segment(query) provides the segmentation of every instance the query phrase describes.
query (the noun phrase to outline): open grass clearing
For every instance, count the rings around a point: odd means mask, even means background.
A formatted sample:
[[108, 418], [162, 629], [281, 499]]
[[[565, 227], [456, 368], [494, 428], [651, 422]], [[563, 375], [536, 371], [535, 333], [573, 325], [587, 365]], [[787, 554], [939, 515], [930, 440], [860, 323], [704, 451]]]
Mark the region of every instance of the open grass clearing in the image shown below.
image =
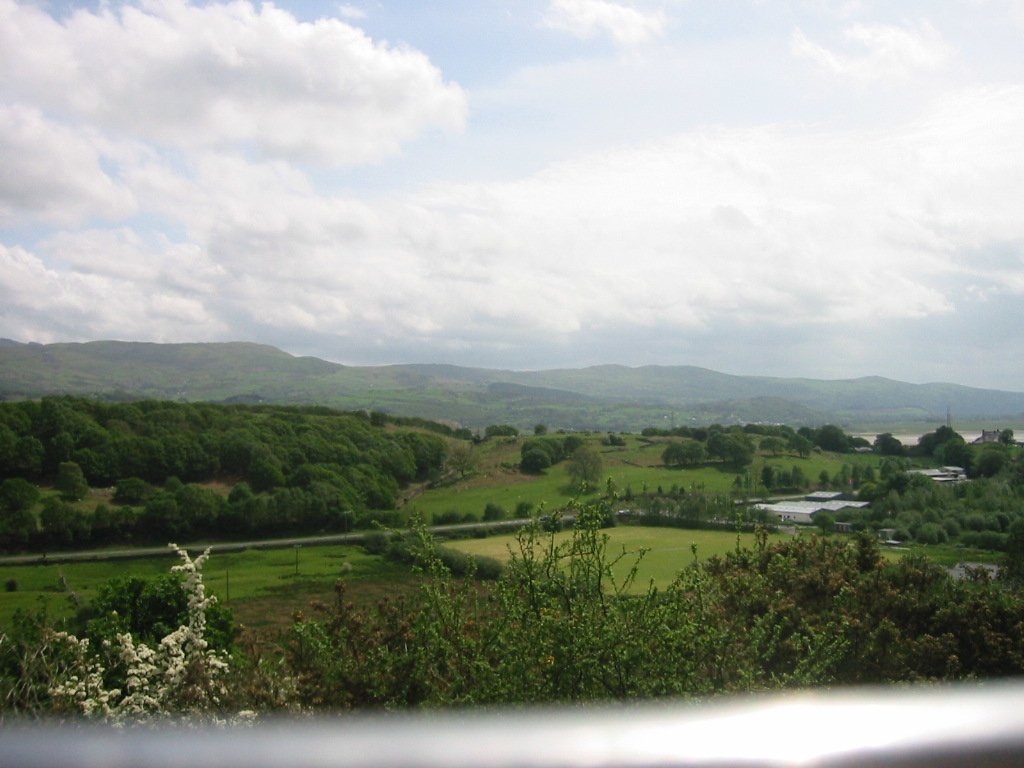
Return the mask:
[[[632, 592], [643, 592], [652, 581], [660, 589], [670, 584], [679, 572], [697, 559], [703, 559], [735, 550], [738, 539], [740, 547], [753, 547], [755, 542], [755, 534], [724, 531], [694, 530], [630, 525], [610, 528], [603, 531], [608, 537], [607, 549], [609, 556], [614, 557], [623, 552], [636, 553], [622, 558], [613, 570], [616, 578], [624, 578], [642, 550], [646, 550], [641, 560]], [[514, 534], [483, 539], [452, 541], [447, 544], [469, 554], [493, 557], [506, 563], [510, 557], [511, 548], [518, 546]], [[769, 535], [769, 542], [791, 540], [791, 535], [778, 533]], [[556, 542], [566, 541], [572, 534], [568, 530], [555, 535]]]

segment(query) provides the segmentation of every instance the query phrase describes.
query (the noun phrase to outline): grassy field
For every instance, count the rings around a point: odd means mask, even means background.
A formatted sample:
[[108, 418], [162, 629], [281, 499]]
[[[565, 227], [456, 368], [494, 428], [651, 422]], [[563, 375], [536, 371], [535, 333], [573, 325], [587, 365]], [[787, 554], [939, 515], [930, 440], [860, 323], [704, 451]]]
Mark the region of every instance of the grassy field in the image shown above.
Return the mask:
[[[203, 569], [208, 591], [230, 606], [240, 622], [254, 630], [284, 626], [295, 611], [305, 610], [311, 601], [328, 599], [338, 578], [344, 578], [355, 601], [363, 603], [414, 588], [415, 576], [408, 568], [367, 553], [358, 546], [326, 546], [279, 550], [249, 550], [239, 553], [214, 554]], [[177, 561], [172, 557], [100, 562], [0, 567], [0, 583], [17, 581], [17, 591], [0, 593], [0, 627], [5, 626], [18, 608], [33, 610], [44, 604], [51, 616], [63, 620], [73, 615], [77, 605], [86, 603], [107, 580], [119, 576], [151, 577], [167, 572]], [[679, 570], [693, 560], [692, 546], [701, 558], [731, 550], [737, 545], [737, 534], [723, 531], [696, 531], [628, 526], [610, 529], [609, 552], [649, 550], [643, 559], [638, 585], [652, 579], [661, 587], [668, 583]], [[490, 538], [452, 541], [449, 545], [470, 553], [506, 558], [513, 536], [498, 536]], [[744, 546], [752, 545], [753, 534], [742, 534], [739, 539]]]
[[[358, 604], [369, 604], [383, 597], [408, 593], [416, 588], [417, 576], [406, 567], [369, 554], [359, 546], [339, 545], [277, 550], [253, 550], [212, 555], [203, 571], [208, 590], [231, 608], [240, 624], [261, 634], [288, 626], [296, 611], [307, 611], [312, 601], [330, 601], [334, 584], [340, 577], [348, 584], [347, 597]], [[98, 562], [87, 562], [58, 565], [0, 566], [0, 583], [17, 582], [17, 590], [0, 592], [0, 630], [7, 626], [16, 609], [34, 610], [45, 604], [49, 615], [59, 620], [73, 616], [77, 606], [91, 599], [99, 585], [116, 576], [152, 577], [167, 572], [176, 561], [173, 557]], [[702, 559], [732, 551], [737, 545], [752, 546], [753, 535], [732, 532], [622, 526], [607, 530], [609, 556], [627, 552], [615, 571], [619, 577], [625, 574], [641, 550], [645, 550], [633, 591], [643, 591], [651, 581], [663, 588], [695, 557]], [[998, 561], [998, 553], [972, 551], [950, 546], [928, 547], [916, 546], [908, 550], [882, 550], [886, 559], [897, 560], [909, 553], [922, 554], [945, 566], [964, 560], [988, 562]], [[484, 555], [506, 560], [515, 536], [504, 535], [486, 538], [449, 541], [448, 545], [473, 555]], [[773, 534], [769, 540], [787, 540], [786, 534]], [[571, 534], [562, 532], [557, 537], [562, 541]]]
[[[510, 513], [522, 502], [556, 508], [563, 505], [574, 496], [564, 462], [539, 475], [526, 475], [517, 470], [523, 438], [487, 440], [473, 449], [477, 456], [477, 471], [473, 476], [450, 486], [428, 490], [414, 497], [407, 505], [408, 511], [419, 512], [428, 522], [435, 515], [451, 512], [480, 515], [488, 503], [497, 504]], [[586, 441], [599, 450], [604, 464], [603, 478], [610, 478], [620, 493], [662, 489], [667, 492], [675, 485], [684, 490], [700, 489], [709, 493], [726, 494], [731, 491], [738, 472], [731, 466], [713, 464], [692, 468], [669, 468], [662, 465], [661, 455], [670, 439], [625, 436], [626, 445], [621, 447], [601, 446], [601, 435], [591, 435]], [[831, 477], [844, 465], [879, 468], [880, 460], [877, 455], [813, 453], [808, 457], [787, 456], [757, 456], [747, 471], [752, 478], [759, 478], [764, 464], [786, 471], [798, 465], [811, 483], [816, 483], [821, 471], [827, 471]]]
[[[701, 559], [735, 550], [738, 539], [740, 547], [753, 547], [755, 534], [724, 531], [690, 530], [633, 526], [620, 526], [603, 531], [609, 536], [607, 553], [613, 557], [623, 552], [627, 553], [612, 570], [617, 579], [624, 577], [635, 562], [640, 552], [644, 551], [632, 592], [644, 591], [652, 581], [657, 587], [666, 587], [682, 569], [693, 562], [695, 558]], [[510, 556], [510, 549], [516, 546], [516, 536], [506, 535], [473, 540], [450, 542], [451, 546], [469, 554], [489, 556], [506, 562]], [[793, 538], [785, 534], [771, 534], [768, 541], [781, 541]], [[556, 541], [564, 541], [572, 535], [569, 531], [556, 534]]]
[[[207, 561], [204, 572], [208, 592], [230, 606], [241, 623], [254, 628], [279, 626], [287, 622], [294, 611], [305, 609], [311, 600], [329, 598], [335, 582], [342, 577], [352, 585], [352, 591], [360, 601], [371, 601], [390, 593], [410, 589], [414, 579], [408, 568], [365, 553], [361, 547], [348, 545], [269, 550], [248, 550], [244, 552], [215, 554]], [[0, 566], [0, 583], [17, 582], [17, 591], [0, 592], [0, 627], [6, 626], [17, 608], [34, 610], [44, 604], [51, 616], [61, 619], [73, 616], [77, 606], [91, 599], [97, 588], [111, 578], [128, 575], [150, 577], [167, 572], [177, 561], [171, 557], [53, 565]]]

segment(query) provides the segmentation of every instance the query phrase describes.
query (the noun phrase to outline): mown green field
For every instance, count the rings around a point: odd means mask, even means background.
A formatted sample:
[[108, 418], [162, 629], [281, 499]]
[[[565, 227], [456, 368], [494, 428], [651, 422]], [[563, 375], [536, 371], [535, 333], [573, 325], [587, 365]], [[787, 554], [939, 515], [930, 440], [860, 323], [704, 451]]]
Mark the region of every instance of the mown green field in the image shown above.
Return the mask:
[[[623, 579], [639, 558], [639, 568], [631, 592], [644, 591], [652, 581], [659, 589], [669, 584], [681, 570], [697, 559], [702, 559], [736, 550], [736, 546], [753, 547], [755, 534], [724, 531], [690, 530], [633, 526], [620, 526], [602, 531], [608, 536], [607, 551], [612, 558], [626, 553], [612, 569], [616, 579]], [[514, 534], [481, 539], [450, 542], [449, 546], [470, 554], [488, 556], [507, 562], [512, 550], [519, 545]], [[792, 539], [788, 534], [771, 534], [768, 541], [779, 541]], [[566, 541], [572, 534], [568, 531], [556, 534], [556, 542]]]

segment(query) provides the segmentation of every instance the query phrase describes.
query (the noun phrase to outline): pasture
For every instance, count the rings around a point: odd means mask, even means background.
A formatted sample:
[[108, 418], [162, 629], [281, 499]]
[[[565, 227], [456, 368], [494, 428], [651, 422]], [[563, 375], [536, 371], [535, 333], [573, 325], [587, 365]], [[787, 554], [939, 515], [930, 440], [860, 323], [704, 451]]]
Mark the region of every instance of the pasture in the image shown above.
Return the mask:
[[[409, 499], [405, 507], [406, 511], [417, 512], [428, 522], [437, 515], [450, 512], [480, 516], [488, 503], [498, 504], [511, 515], [518, 504], [525, 502], [537, 507], [559, 508], [575, 496], [563, 461], [538, 475], [523, 474], [518, 469], [522, 437], [491, 439], [473, 448], [477, 461], [476, 473], [451, 485], [425, 490]], [[597, 448], [603, 461], [603, 478], [611, 480], [620, 495], [660, 489], [667, 493], [674, 487], [687, 491], [697, 490], [711, 494], [729, 494], [738, 473], [734, 467], [714, 462], [689, 468], [665, 467], [660, 456], [672, 438], [647, 438], [634, 435], [624, 436], [625, 446], [601, 446], [601, 435], [585, 436], [587, 444]], [[757, 480], [765, 464], [784, 471], [798, 466], [811, 483], [816, 484], [823, 470], [834, 476], [843, 465], [879, 468], [880, 458], [872, 454], [838, 454], [815, 452], [804, 458], [793, 455], [756, 455], [754, 462], [742, 472]]]
[[[241, 624], [255, 628], [277, 626], [287, 622], [295, 611], [305, 609], [311, 600], [329, 598], [335, 582], [342, 577], [353, 586], [352, 592], [362, 601], [372, 601], [387, 594], [409, 588], [415, 578], [408, 568], [366, 553], [359, 545], [335, 545], [269, 550], [250, 549], [242, 552], [218, 553], [211, 556], [204, 567], [204, 580], [208, 592], [230, 607]], [[0, 629], [8, 625], [17, 608], [32, 611], [44, 606], [50, 616], [60, 620], [73, 616], [78, 607], [92, 598], [98, 588], [112, 578], [123, 576], [152, 577], [166, 572], [179, 561], [174, 556], [124, 560], [100, 561], [46, 565], [0, 566], [0, 585], [16, 582], [16, 590], [0, 592]]]
[[[725, 531], [694, 530], [657, 527], [621, 526], [602, 531], [608, 536], [607, 551], [610, 559], [625, 553], [612, 570], [616, 579], [623, 579], [639, 556], [639, 568], [631, 592], [643, 592], [651, 583], [660, 588], [667, 586], [681, 570], [695, 561], [736, 550], [737, 546], [748, 548], [754, 546], [754, 534]], [[480, 539], [448, 542], [448, 546], [473, 555], [489, 556], [507, 562], [517, 545], [516, 535], [503, 535]], [[769, 534], [769, 542], [793, 538], [786, 534]], [[572, 534], [566, 531], [555, 535], [556, 542], [565, 542]]]

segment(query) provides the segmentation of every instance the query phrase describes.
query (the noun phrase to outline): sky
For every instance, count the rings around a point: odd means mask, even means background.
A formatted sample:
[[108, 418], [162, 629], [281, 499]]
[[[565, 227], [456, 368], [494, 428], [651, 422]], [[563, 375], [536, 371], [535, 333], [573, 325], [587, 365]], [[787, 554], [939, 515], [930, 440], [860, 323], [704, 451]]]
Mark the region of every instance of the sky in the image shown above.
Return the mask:
[[605, 363], [703, 366], [728, 373], [832, 379], [877, 375], [913, 382], [943, 381], [1024, 392], [1024, 0], [879, 1], [865, 0], [391, 0], [245, 2], [0, 0], [0, 337], [43, 343], [108, 339], [161, 342], [249, 340], [346, 364], [443, 363], [506, 369], [572, 368]]

